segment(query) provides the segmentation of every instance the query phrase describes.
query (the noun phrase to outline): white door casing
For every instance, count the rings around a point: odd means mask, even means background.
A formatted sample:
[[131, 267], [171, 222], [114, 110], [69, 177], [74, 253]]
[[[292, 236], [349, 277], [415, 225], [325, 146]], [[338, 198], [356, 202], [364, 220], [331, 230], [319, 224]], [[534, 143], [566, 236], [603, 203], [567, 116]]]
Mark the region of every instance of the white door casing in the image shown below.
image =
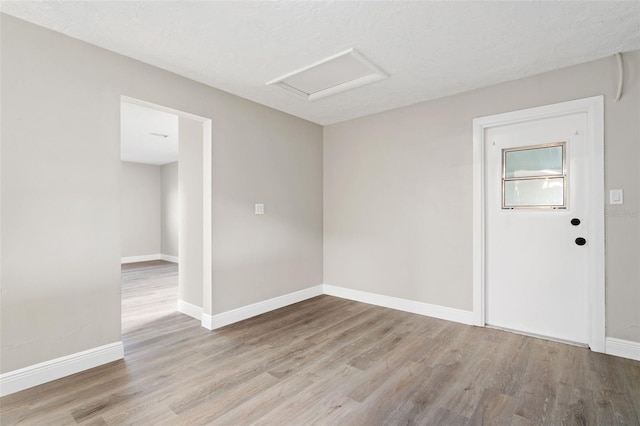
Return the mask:
[[[212, 166], [212, 119], [180, 110], [146, 101], [125, 95], [120, 95], [121, 102], [126, 102], [174, 114], [194, 120], [202, 123], [202, 171], [203, 183], [202, 192], [203, 214], [202, 231], [203, 235], [202, 262], [202, 283], [203, 295], [202, 318], [202, 327], [210, 329], [209, 324], [212, 313], [212, 298], [213, 288], [212, 265], [212, 173], [213, 173]], [[184, 233], [180, 232], [180, 238], [184, 237]]]
[[[605, 352], [604, 236], [603, 96], [573, 101], [474, 119], [474, 177], [473, 270], [474, 296], [473, 305], [475, 324], [482, 326], [487, 324], [589, 345], [593, 351]], [[568, 185], [567, 209], [501, 209], [502, 148], [566, 141]], [[573, 240], [578, 237], [586, 237], [587, 245], [577, 246]], [[581, 225], [573, 226], [569, 222], [574, 217], [581, 219]]]

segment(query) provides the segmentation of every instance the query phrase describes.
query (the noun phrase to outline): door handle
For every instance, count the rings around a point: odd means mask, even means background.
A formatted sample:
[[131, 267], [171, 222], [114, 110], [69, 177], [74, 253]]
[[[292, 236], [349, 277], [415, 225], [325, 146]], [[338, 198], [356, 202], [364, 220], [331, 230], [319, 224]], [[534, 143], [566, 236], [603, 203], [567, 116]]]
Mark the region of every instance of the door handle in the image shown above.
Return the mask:
[[575, 243], [579, 246], [582, 246], [586, 244], [586, 239], [581, 237], [579, 237], [575, 239]]

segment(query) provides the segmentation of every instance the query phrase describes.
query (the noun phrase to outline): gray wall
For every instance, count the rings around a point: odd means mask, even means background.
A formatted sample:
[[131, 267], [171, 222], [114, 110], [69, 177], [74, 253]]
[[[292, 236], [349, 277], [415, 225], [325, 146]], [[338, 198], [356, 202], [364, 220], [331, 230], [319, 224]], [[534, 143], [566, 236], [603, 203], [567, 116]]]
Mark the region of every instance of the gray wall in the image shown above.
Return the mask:
[[155, 165], [127, 162], [122, 161], [121, 166], [121, 239], [121, 257], [161, 254], [161, 170], [160, 166]]
[[171, 163], [167, 164], [161, 166], [161, 178], [162, 182], [161, 189], [161, 253], [167, 255], [179, 257], [178, 245], [179, 227], [179, 200], [178, 179], [179, 161]]
[[179, 299], [199, 307], [203, 307], [203, 197], [203, 163], [202, 159], [203, 145], [203, 123], [191, 119], [179, 117], [179, 163], [183, 165], [179, 169], [179, 180], [178, 184], [180, 197], [179, 210], [179, 226], [181, 234], [179, 240], [180, 264], [179, 287]]
[[605, 95], [605, 184], [607, 189], [624, 188], [625, 205], [607, 206], [606, 231], [607, 336], [640, 342], [640, 166], [640, 52], [625, 54], [624, 94], [619, 103], [613, 102], [617, 85], [617, 66], [613, 57], [359, 119], [330, 126], [324, 128], [324, 281], [328, 284], [467, 310], [472, 310], [472, 118], [602, 94]]
[[[142, 63], [2, 14], [1, 21], [2, 98], [1, 227], [2, 299], [0, 303], [1, 373], [121, 340], [120, 311], [120, 95], [125, 95], [213, 119], [212, 137], [213, 177], [212, 181], [213, 229], [213, 314], [322, 283], [322, 127]], [[253, 203], [266, 202], [267, 215], [253, 216]]]
[[[121, 166], [121, 235], [122, 257], [165, 254], [178, 257], [179, 202], [178, 179], [178, 162], [170, 163], [162, 166], [122, 161]], [[200, 193], [195, 209], [202, 206], [202, 197]], [[202, 163], [198, 160], [196, 164]], [[200, 223], [202, 218], [200, 214]]]

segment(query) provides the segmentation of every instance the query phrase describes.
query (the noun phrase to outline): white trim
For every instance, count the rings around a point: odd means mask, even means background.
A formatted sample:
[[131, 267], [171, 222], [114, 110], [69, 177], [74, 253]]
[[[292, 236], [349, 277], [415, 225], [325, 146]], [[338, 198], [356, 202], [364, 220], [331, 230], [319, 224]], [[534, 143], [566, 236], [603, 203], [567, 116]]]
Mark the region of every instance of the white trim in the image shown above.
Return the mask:
[[360, 302], [407, 312], [451, 321], [470, 325], [474, 324], [473, 312], [464, 310], [405, 299], [373, 293], [341, 287], [325, 284], [323, 284], [323, 292], [324, 294]]
[[589, 278], [588, 285], [590, 329], [589, 345], [592, 351], [605, 352], [605, 285], [604, 270], [605, 266], [604, 245], [604, 96], [597, 96], [588, 98], [473, 119], [473, 278], [473, 309], [474, 325], [485, 326], [485, 204], [485, 169], [484, 136], [486, 130], [494, 127], [574, 113], [586, 113], [588, 122], [589, 156], [591, 169], [589, 185], [590, 190], [589, 253]]
[[606, 352], [607, 354], [630, 359], [640, 361], [640, 342], [637, 342], [608, 337], [606, 339]]
[[205, 313], [202, 316], [202, 326], [210, 330], [216, 329], [265, 313], [296, 303], [318, 296], [323, 295], [323, 286], [320, 285], [308, 288], [242, 307], [218, 314], [212, 316]]
[[198, 320], [202, 319], [203, 310], [202, 308], [187, 302], [179, 299], [177, 302], [177, 311], [189, 316]]
[[212, 266], [212, 188], [212, 121], [208, 120], [203, 123], [203, 213], [203, 237], [202, 264], [203, 268], [202, 277], [202, 281], [203, 313], [212, 314], [212, 308], [213, 291]]
[[484, 131], [484, 127], [478, 119], [473, 119], [473, 221], [472, 256], [473, 308], [474, 324], [481, 327], [485, 326], [485, 287], [484, 283], [485, 273], [485, 187], [484, 183], [485, 169], [484, 159], [485, 157]]
[[175, 256], [163, 254], [152, 254], [148, 255], [144, 255], [124, 257], [121, 258], [121, 264], [125, 264], [141, 262], [158, 260], [162, 260], [175, 263], [179, 263], [179, 257]]
[[177, 115], [195, 120], [201, 122], [206, 122], [211, 120], [208, 118], [180, 110], [154, 103], [150, 102], [124, 95], [120, 95], [120, 101], [141, 106]]
[[182, 110], [172, 108], [124, 95], [120, 95], [120, 101], [142, 106], [174, 114], [201, 122], [203, 126], [203, 194], [203, 248], [202, 252], [203, 256], [203, 279], [202, 283], [203, 299], [203, 312], [212, 312], [212, 254], [212, 176], [213, 168], [212, 164], [213, 160], [212, 153], [212, 119], [206, 117], [186, 112]]
[[[330, 285], [324, 284], [312, 287], [242, 307], [213, 316], [202, 312], [202, 326], [210, 330], [216, 329], [268, 312], [324, 294], [402, 311], [471, 325], [474, 324], [473, 312], [464, 310], [393, 297]], [[183, 311], [179, 307], [178, 311], [191, 315]]]
[[122, 257], [121, 260], [121, 264], [125, 264], [141, 262], [157, 260], [161, 260], [162, 255], [158, 253], [159, 254], [142, 255], [136, 256]]
[[0, 375], [0, 396], [4, 396], [67, 376], [105, 364], [124, 358], [124, 350], [122, 341], [113, 343], [62, 357], [9, 372]]
[[179, 263], [179, 257], [177, 256], [169, 255], [165, 254], [161, 254], [160, 257], [160, 259], [166, 261], [174, 263]]
[[588, 156], [591, 161], [589, 165], [590, 172], [589, 177], [590, 208], [589, 231], [590, 238], [588, 292], [590, 304], [588, 308], [590, 315], [590, 339], [589, 344], [592, 351], [604, 353], [606, 349], [605, 337], [606, 333], [605, 278], [605, 218], [604, 213], [605, 209], [604, 158], [604, 96], [589, 98], [582, 108], [587, 113], [588, 137], [593, 139], [587, 146], [589, 151]]

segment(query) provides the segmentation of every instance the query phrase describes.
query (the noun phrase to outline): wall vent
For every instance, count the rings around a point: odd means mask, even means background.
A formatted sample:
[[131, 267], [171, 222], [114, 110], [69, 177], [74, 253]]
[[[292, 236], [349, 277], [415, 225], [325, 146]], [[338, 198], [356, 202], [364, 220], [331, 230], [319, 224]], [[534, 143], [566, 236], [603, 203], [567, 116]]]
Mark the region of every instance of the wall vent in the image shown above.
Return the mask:
[[388, 75], [362, 55], [353, 49], [348, 50], [282, 76], [266, 83], [266, 85], [274, 85], [297, 95], [309, 101], [316, 100], [322, 98], [377, 81], [388, 78]]

